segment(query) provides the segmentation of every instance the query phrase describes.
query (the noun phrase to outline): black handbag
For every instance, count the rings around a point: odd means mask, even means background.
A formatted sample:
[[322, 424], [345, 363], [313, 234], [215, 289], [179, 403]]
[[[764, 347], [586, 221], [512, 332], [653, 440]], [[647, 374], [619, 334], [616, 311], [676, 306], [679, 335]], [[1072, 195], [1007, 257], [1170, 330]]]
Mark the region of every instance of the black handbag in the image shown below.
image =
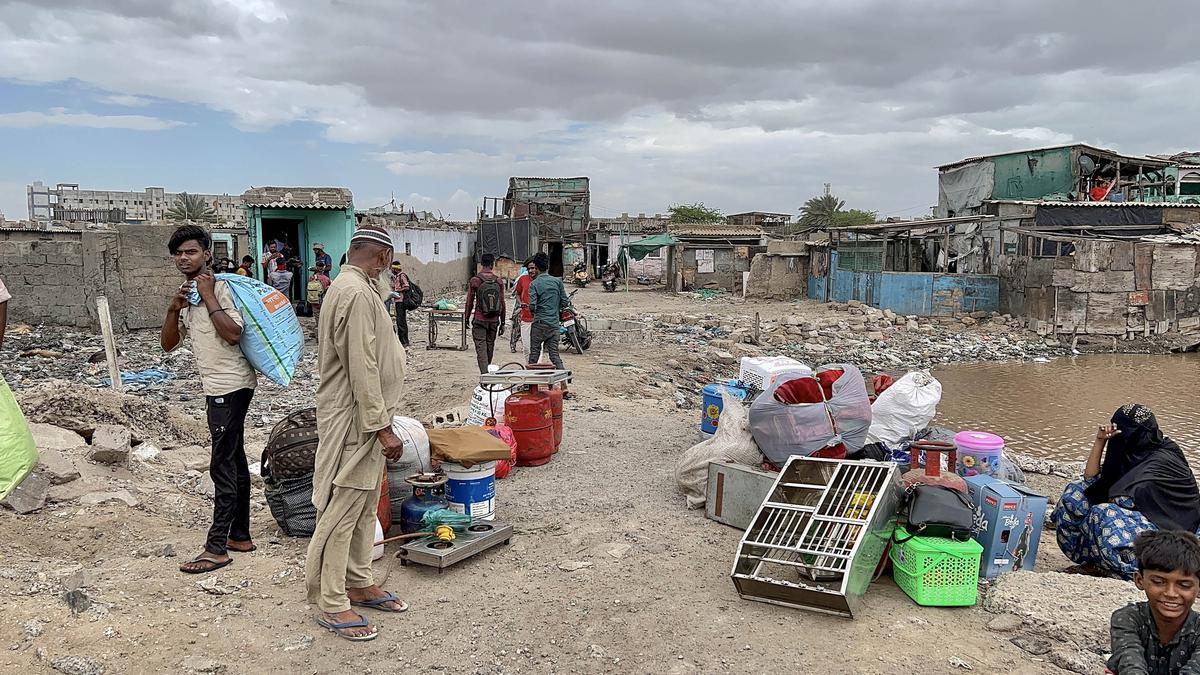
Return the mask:
[[905, 508], [908, 536], [902, 539], [896, 538], [897, 543], [902, 543], [915, 536], [950, 538], [957, 541], [965, 541], [971, 538], [974, 520], [974, 508], [967, 496], [956, 490], [944, 486], [925, 484], [918, 484], [911, 487], [906, 493]]

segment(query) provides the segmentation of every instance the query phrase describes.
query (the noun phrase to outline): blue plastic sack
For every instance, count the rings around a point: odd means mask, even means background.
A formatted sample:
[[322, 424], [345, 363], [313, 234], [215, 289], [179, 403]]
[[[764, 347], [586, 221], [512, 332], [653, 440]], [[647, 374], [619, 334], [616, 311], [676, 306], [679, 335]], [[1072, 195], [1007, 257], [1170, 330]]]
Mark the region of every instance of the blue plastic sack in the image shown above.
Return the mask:
[[[227, 283], [244, 323], [239, 346], [249, 362], [256, 370], [281, 386], [287, 386], [294, 376], [303, 351], [304, 335], [289, 299], [277, 290], [256, 279], [235, 274], [221, 273], [215, 275], [216, 279]], [[190, 302], [194, 305], [200, 304], [200, 297], [193, 284]]]
[[4, 498], [28, 476], [38, 463], [38, 452], [29, 427], [18, 404], [5, 381], [0, 377], [0, 499]]

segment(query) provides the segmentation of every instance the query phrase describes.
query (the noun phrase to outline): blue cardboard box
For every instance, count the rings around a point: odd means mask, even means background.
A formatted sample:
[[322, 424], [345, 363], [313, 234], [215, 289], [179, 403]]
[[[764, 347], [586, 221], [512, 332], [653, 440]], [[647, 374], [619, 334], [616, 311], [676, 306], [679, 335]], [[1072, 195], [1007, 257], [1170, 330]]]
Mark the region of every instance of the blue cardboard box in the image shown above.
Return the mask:
[[986, 475], [965, 477], [969, 495], [975, 507], [975, 524], [973, 538], [984, 547], [979, 573], [984, 577], [995, 577], [1002, 573], [1022, 569], [1033, 570], [1048, 502], [1047, 498], [1022, 486]]

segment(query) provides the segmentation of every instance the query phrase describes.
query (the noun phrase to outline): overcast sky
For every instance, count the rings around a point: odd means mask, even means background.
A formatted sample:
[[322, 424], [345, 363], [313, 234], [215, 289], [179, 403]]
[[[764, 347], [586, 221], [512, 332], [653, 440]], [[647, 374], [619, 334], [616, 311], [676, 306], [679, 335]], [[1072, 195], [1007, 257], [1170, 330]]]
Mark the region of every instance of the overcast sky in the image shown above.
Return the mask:
[[671, 203], [701, 201], [729, 212], [760, 210], [794, 213], [827, 182], [849, 205], [891, 215], [922, 216], [936, 200], [936, 164], [1003, 150], [1082, 141], [1134, 154], [1198, 150], [1197, 45], [1190, 2], [848, 0], [753, 2], [686, 0], [572, 2], [233, 0], [8, 0], [0, 5], [0, 210], [10, 219], [26, 218], [25, 185], [37, 179], [103, 189], [146, 188], [239, 194], [251, 185], [337, 185], [351, 188], [360, 207], [396, 201], [470, 221], [481, 197], [503, 195], [509, 175], [591, 176], [593, 216], [665, 211]]

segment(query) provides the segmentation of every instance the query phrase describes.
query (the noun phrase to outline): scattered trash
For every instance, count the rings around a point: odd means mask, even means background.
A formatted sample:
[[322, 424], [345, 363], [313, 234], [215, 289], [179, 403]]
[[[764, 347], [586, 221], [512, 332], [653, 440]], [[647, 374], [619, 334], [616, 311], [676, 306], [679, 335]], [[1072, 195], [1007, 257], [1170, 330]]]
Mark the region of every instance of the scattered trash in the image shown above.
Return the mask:
[[78, 588], [64, 592], [63, 598], [74, 616], [87, 611], [92, 606], [92, 602], [90, 598], [84, 590]]
[[969, 671], [974, 669], [966, 660], [956, 656], [948, 658], [948, 664], [952, 667], [954, 667]]
[[[146, 370], [135, 372], [128, 372], [122, 371], [120, 377], [122, 384], [126, 385], [141, 384], [145, 385], [168, 381], [173, 379], [177, 376], [171, 372], [154, 369], [146, 369]], [[111, 377], [105, 377], [101, 379], [102, 386], [111, 386]]]
[[572, 572], [594, 566], [592, 562], [578, 561], [563, 561], [558, 564], [559, 569], [566, 572]]

